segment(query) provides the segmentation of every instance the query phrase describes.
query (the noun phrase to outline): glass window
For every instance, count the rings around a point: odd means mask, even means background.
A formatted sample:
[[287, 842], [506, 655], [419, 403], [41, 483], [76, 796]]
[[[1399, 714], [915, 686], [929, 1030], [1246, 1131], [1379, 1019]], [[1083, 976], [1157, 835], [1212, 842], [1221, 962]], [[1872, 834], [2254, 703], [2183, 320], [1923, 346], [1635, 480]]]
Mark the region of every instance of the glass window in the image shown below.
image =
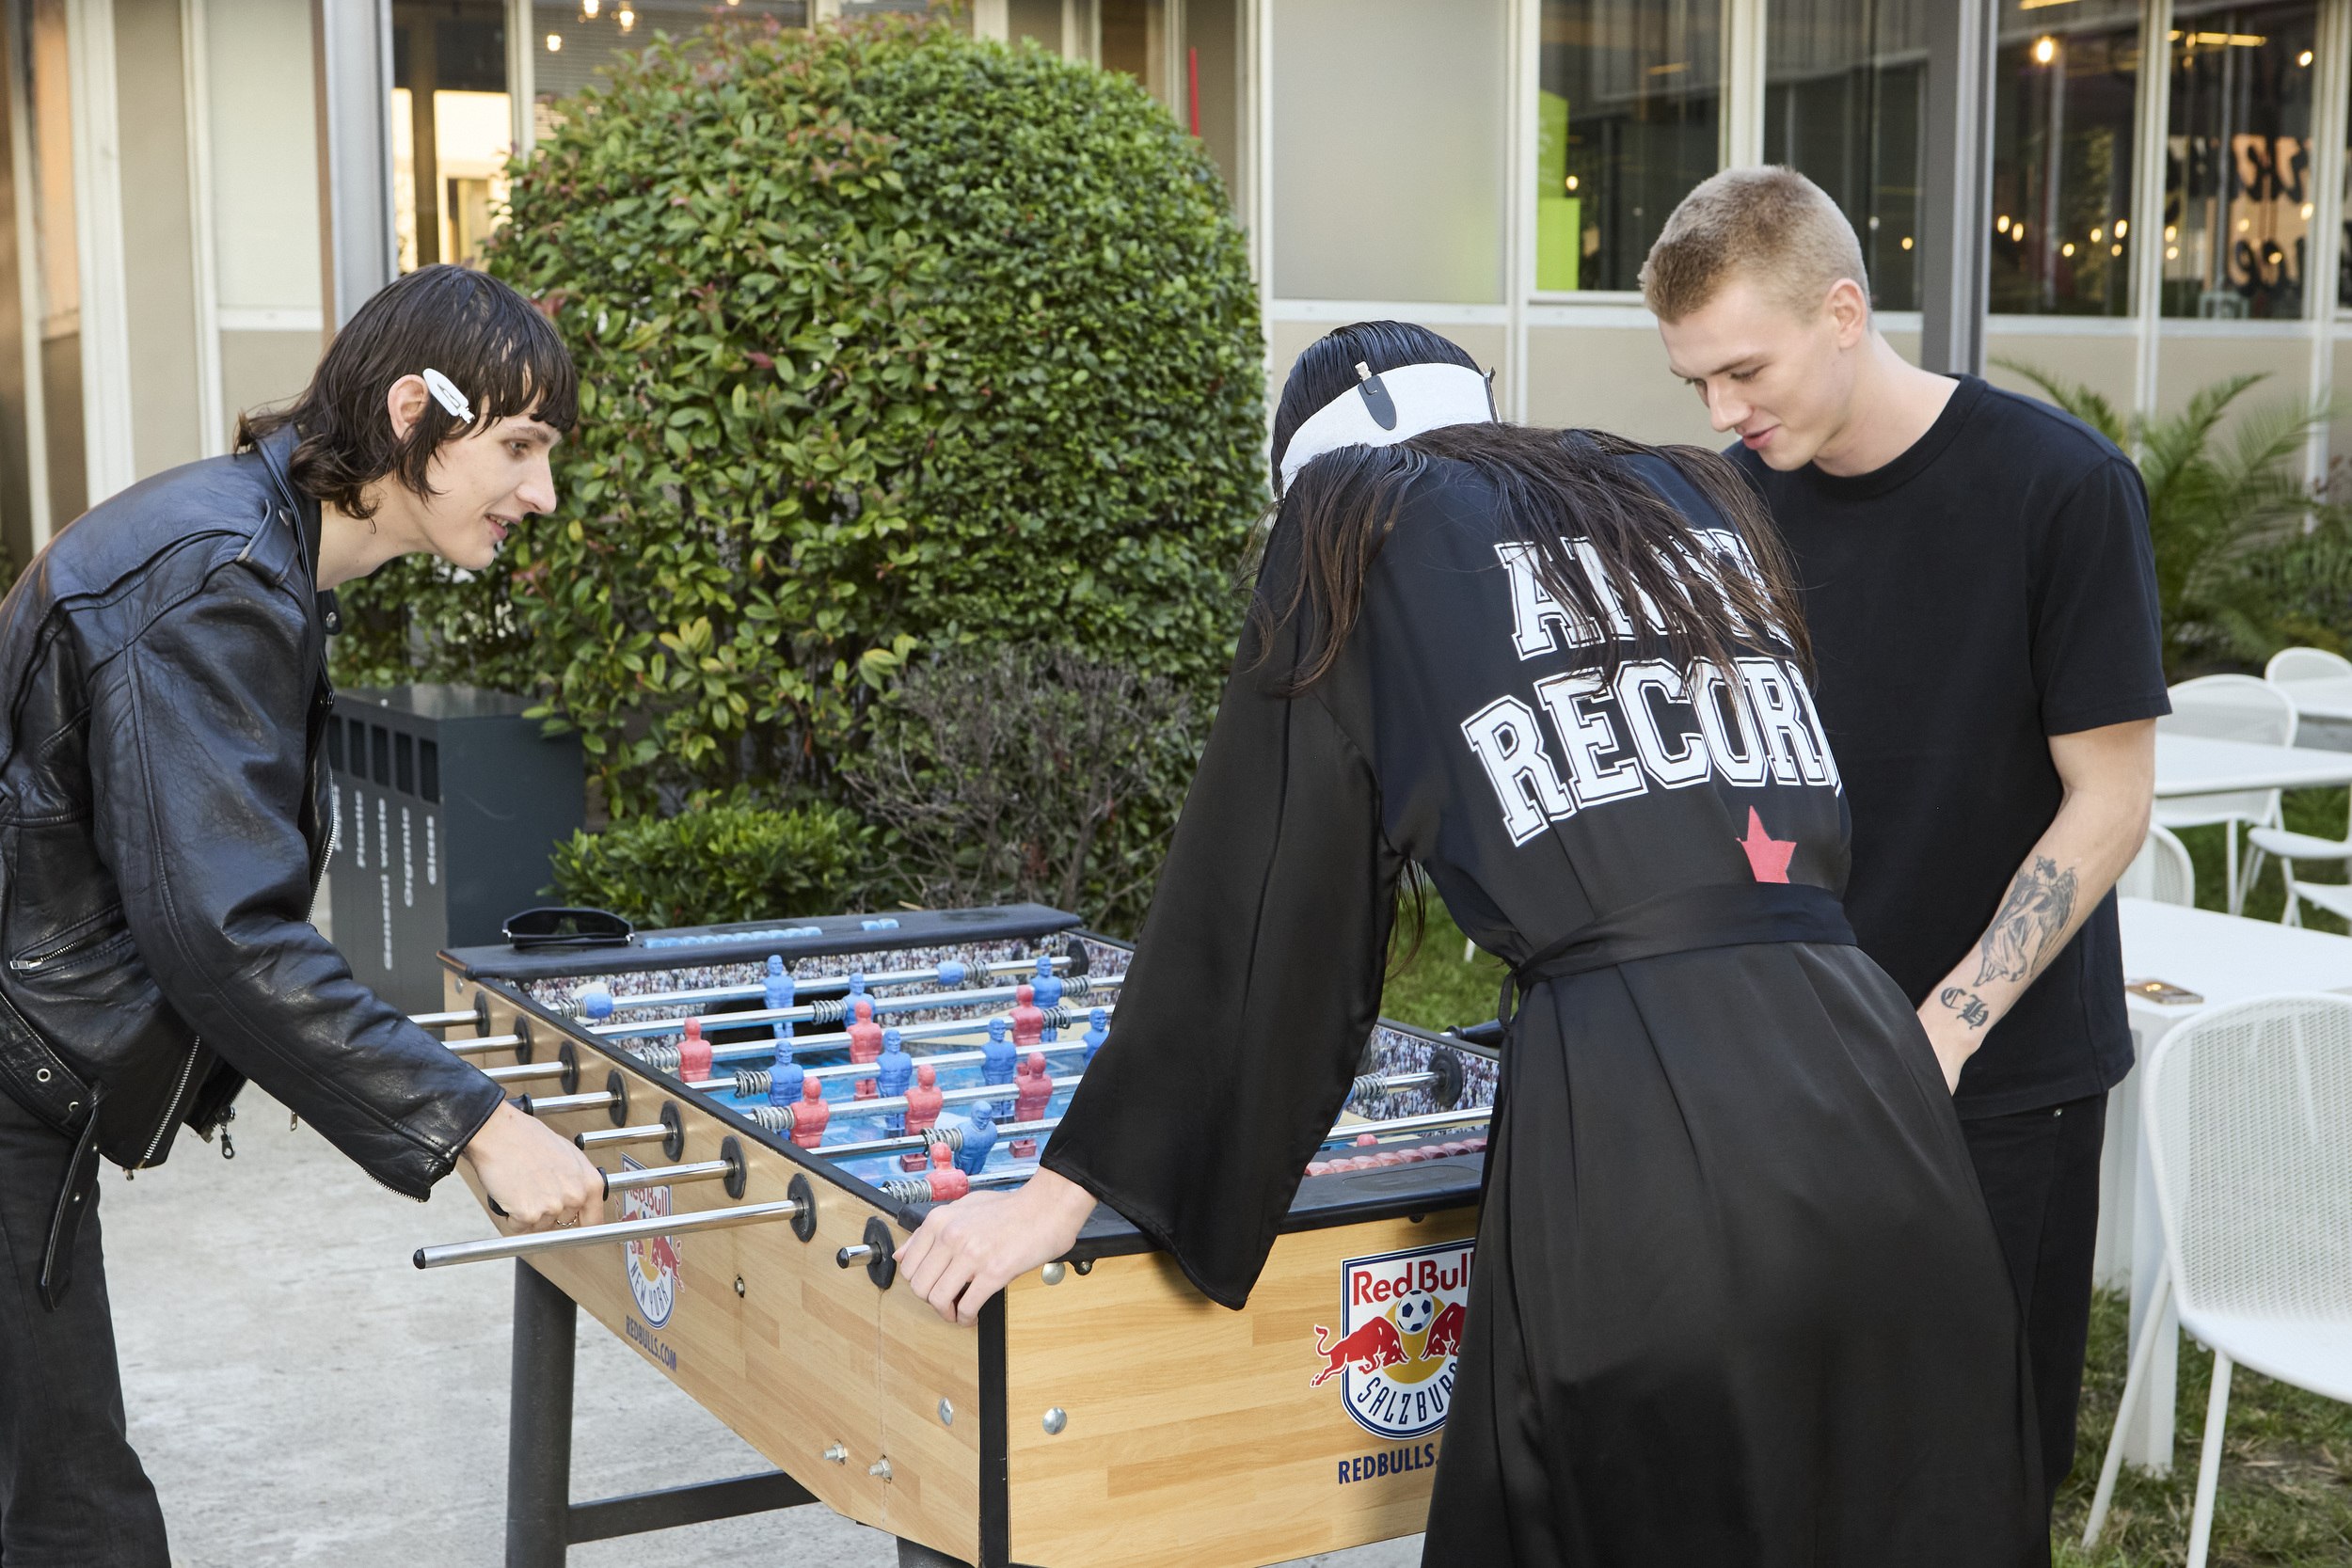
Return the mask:
[[2072, 0], [2060, 9], [2042, 0], [2003, 0], [1995, 71], [1991, 309], [1999, 313], [2124, 316], [2129, 314], [2130, 231], [2135, 96], [2139, 73], [2137, 0]]
[[514, 142], [506, 76], [506, 8], [502, 0], [397, 0], [392, 8], [394, 83], [391, 106], [396, 232], [401, 271], [443, 261], [474, 265], [506, 194], [503, 169]]
[[1542, 291], [1635, 290], [1641, 266], [1666, 218], [1686, 193], [1719, 167], [1721, 95], [1720, 0], [1544, 0], [1542, 8], [1536, 220], [1536, 287]]
[[1494, 304], [1502, 302], [1503, 173], [1506, 146], [1505, 0], [1285, 0], [1273, 8], [1272, 197], [1274, 293], [1283, 298]]
[[1860, 239], [1874, 306], [1904, 311], [1920, 308], [1916, 265], [1926, 88], [1926, 0], [1774, 0], [1768, 15], [1768, 72], [1764, 148], [1765, 163], [1793, 166], [1822, 187], [1844, 211]]
[[2304, 3], [2259, 6], [2177, 6], [2174, 14], [2165, 213], [2164, 315], [2226, 319], [2300, 317], [2311, 206], [2309, 188], [2316, 6]]

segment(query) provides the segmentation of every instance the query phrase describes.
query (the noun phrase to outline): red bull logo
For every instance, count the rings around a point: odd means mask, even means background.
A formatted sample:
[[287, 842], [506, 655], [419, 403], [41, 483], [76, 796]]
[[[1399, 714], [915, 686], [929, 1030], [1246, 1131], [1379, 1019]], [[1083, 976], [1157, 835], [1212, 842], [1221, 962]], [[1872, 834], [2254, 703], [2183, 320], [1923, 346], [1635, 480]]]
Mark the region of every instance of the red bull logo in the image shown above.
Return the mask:
[[[676, 1306], [682, 1275], [679, 1241], [673, 1236], [633, 1239], [625, 1244], [625, 1267], [631, 1293], [650, 1328], [660, 1328], [667, 1323]], [[624, 1194], [620, 1218], [626, 1220], [669, 1216], [673, 1212], [669, 1186], [633, 1189]], [[624, 1155], [624, 1167], [631, 1169], [645, 1169], [639, 1160]]]
[[1342, 1308], [1338, 1331], [1317, 1323], [1315, 1351], [1325, 1363], [1310, 1381], [1312, 1387], [1339, 1378], [1343, 1401], [1354, 1420], [1379, 1437], [1402, 1441], [1433, 1433], [1444, 1424], [1454, 1379], [1454, 1362], [1466, 1322], [1472, 1243], [1444, 1243], [1348, 1260], [1342, 1265]]

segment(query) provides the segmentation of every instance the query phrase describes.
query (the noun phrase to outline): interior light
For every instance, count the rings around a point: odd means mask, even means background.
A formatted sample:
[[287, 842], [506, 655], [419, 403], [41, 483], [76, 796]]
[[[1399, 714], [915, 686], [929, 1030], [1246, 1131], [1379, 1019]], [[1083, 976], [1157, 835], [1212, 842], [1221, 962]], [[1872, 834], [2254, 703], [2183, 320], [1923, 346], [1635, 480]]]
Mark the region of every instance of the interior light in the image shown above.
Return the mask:
[[2110, 246], [2110, 255], [2120, 257], [2123, 247], [2119, 244]]
[[2167, 247], [2166, 253], [2167, 259], [2177, 259], [2179, 252], [2177, 247]]
[[2298, 65], [2307, 68], [2312, 65], [2313, 58], [2313, 52], [2310, 50], [2304, 50], [2298, 57]]
[[2009, 230], [2009, 220], [2005, 214], [1996, 218], [1996, 232], [2006, 234]]
[[2308, 201], [2300, 206], [2300, 216], [2307, 221], [2312, 216], [2313, 205]]
[[1579, 177], [1573, 174], [1565, 176], [1565, 189], [1572, 192], [1579, 188]]
[[2074, 254], [2075, 247], [2074, 244], [2070, 242], [2061, 245], [2061, 256], [2071, 257]]
[[2119, 218], [2114, 226], [2114, 234], [2120, 238], [2126, 236], [2128, 232], [2128, 220]]
[[2049, 64], [2055, 59], [2057, 45], [2053, 38], [2045, 36], [2036, 40], [2033, 46], [2033, 57], [2039, 63], [2045, 65]]
[[583, 19], [594, 20], [598, 16], [602, 0], [581, 0], [581, 11]]
[[2243, 217], [2238, 221], [2237, 228], [2240, 232], [2246, 232], [2250, 227], [2250, 220]]
[[2177, 226], [2167, 226], [2164, 230], [2164, 237], [2169, 242], [2177, 238]]
[[546, 48], [551, 54], [558, 53], [562, 50], [564, 41], [562, 36], [557, 33], [548, 33], [546, 38]]
[[2105, 238], [2101, 228], [2095, 228], [2090, 231], [2090, 238], [2092, 243], [2099, 243]]
[[636, 19], [636, 12], [624, 3], [616, 11], [616, 19], [622, 31], [627, 32], [632, 29]]
[[1901, 239], [1901, 248], [1907, 251], [1913, 248], [1914, 242], [1912, 237], [1906, 236]]

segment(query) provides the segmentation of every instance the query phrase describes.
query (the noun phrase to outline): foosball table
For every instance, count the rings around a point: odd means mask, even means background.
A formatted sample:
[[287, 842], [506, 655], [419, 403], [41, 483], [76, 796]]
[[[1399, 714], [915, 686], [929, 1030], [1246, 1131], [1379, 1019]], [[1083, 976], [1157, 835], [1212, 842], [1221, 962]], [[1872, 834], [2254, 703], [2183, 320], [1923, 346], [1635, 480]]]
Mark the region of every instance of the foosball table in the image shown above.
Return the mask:
[[[506, 1561], [560, 1565], [570, 1544], [813, 1501], [897, 1537], [901, 1562], [1063, 1568], [1120, 1564], [1245, 1568], [1407, 1534], [1422, 1528], [1464, 1316], [1496, 1056], [1490, 1046], [1384, 1022], [1373, 1031], [1346, 1111], [1307, 1173], [1247, 1310], [1216, 1307], [1124, 1219], [1099, 1207], [1066, 1258], [1015, 1280], [961, 1330], [897, 1283], [892, 1254], [937, 1201], [1025, 1180], [1078, 1080], [1112, 1028], [1130, 950], [1057, 911], [1027, 905], [654, 931], [614, 944], [467, 948], [443, 953], [446, 1009], [421, 1017], [605, 1169], [611, 1223], [421, 1249], [416, 1266], [517, 1259]], [[568, 1497], [574, 1334], [581, 1307], [778, 1466], [774, 1473], [576, 1505]]]

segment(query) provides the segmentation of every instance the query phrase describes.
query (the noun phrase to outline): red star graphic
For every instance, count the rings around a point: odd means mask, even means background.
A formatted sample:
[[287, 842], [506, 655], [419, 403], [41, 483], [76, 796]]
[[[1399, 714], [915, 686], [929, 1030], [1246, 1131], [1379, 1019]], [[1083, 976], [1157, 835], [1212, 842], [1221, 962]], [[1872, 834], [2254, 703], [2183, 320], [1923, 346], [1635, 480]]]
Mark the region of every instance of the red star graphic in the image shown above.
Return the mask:
[[1795, 841], [1779, 841], [1768, 836], [1756, 809], [1751, 806], [1748, 835], [1744, 840], [1738, 841], [1749, 859], [1755, 879], [1759, 882], [1788, 883], [1788, 869], [1796, 846]]

